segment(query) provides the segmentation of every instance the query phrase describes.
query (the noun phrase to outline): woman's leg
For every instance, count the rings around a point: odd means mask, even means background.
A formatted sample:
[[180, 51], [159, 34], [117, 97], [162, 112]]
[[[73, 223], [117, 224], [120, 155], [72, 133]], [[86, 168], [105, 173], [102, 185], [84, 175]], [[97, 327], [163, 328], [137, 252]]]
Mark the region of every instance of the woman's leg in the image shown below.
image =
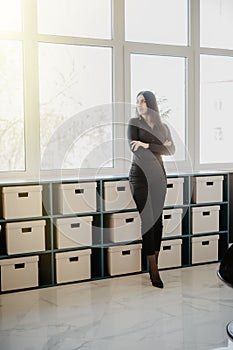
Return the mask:
[[162, 236], [163, 227], [162, 218], [162, 213], [154, 226], [154, 230], [155, 244], [154, 248], [155, 250], [155, 263], [156, 275], [157, 275], [156, 279], [157, 281], [161, 281], [161, 280], [158, 269], [158, 262], [159, 254], [161, 246]]
[[151, 197], [151, 193], [148, 194], [148, 189], [147, 180], [142, 176], [130, 176], [130, 184], [133, 197], [140, 215], [141, 221], [142, 235], [143, 251], [147, 257], [149, 262], [149, 270], [152, 282], [154, 286], [162, 288], [163, 286], [162, 282], [159, 275], [158, 268], [158, 255], [160, 247], [161, 242], [162, 228], [162, 216], [160, 215], [159, 219], [154, 215], [153, 211], [153, 207]]
[[156, 287], [163, 288], [163, 283], [160, 277], [159, 271], [158, 268], [158, 260], [161, 243], [162, 229], [162, 214], [158, 221], [153, 226], [153, 227], [146, 232], [142, 237], [143, 243], [143, 250], [144, 252], [147, 256], [149, 263], [149, 272], [152, 283], [152, 285]]

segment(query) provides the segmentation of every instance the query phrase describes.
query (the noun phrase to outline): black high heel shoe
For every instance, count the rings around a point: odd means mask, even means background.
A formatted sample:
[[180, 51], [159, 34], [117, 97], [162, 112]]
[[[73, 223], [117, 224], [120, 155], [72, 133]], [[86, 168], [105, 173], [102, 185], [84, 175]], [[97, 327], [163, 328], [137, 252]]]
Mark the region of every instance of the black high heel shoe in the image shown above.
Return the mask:
[[153, 286], [155, 287], [162, 288], [160, 289], [164, 288], [163, 282], [161, 281], [152, 281], [154, 280], [151, 281]]
[[164, 288], [163, 282], [161, 280], [159, 281], [153, 280], [150, 270], [149, 272], [150, 279], [151, 281], [153, 286], [158, 288], [162, 288], [160, 289]]

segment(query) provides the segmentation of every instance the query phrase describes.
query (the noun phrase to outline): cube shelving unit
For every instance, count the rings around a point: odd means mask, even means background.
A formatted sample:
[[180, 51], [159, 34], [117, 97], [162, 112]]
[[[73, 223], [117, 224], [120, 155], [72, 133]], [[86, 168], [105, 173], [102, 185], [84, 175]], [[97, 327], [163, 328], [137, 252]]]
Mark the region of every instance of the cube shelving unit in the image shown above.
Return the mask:
[[[0, 223], [1, 227], [0, 238], [0, 266], [2, 270], [10, 258], [15, 265], [18, 259], [33, 257], [38, 261], [38, 285], [34, 280], [31, 288], [26, 282], [24, 287], [1, 288], [0, 293], [12, 292], [24, 289], [31, 289], [55, 286], [62, 283], [73, 283], [113, 277], [109, 272], [108, 259], [108, 251], [118, 246], [130, 245], [141, 244], [141, 239], [126, 241], [112, 241], [106, 239], [106, 229], [105, 224], [107, 216], [119, 213], [128, 213], [138, 211], [128, 196], [124, 202], [124, 192], [129, 196], [128, 176], [106, 176], [106, 177], [56, 180], [47, 180], [23, 182], [9, 182], [1, 183], [1, 210]], [[220, 261], [229, 245], [229, 172], [198, 172], [196, 173], [167, 174], [169, 197], [165, 203], [164, 209], [169, 214], [175, 209], [182, 210], [178, 235], [172, 228], [172, 235], [164, 236], [162, 245], [167, 250], [163, 256], [169, 255], [168, 247], [172, 247], [172, 251], [178, 250], [178, 258], [171, 259], [172, 263], [163, 261], [161, 269], [178, 268], [187, 267], [198, 264], [203, 264]], [[6, 230], [10, 223], [30, 222], [33, 227], [33, 221], [43, 220], [45, 224], [44, 234], [45, 238], [45, 249], [37, 251], [31, 251], [10, 255], [7, 251], [7, 238]], [[69, 248], [56, 248], [56, 223], [65, 218], [71, 218], [71, 226], [76, 224], [75, 218], [83, 217], [91, 217], [92, 233], [92, 239], [87, 238], [91, 245], [73, 245]], [[27, 200], [27, 189], [33, 188], [38, 185], [42, 192], [42, 210], [38, 216], [23, 215], [21, 211], [19, 217], [5, 214], [3, 197], [6, 193], [14, 197], [14, 187], [20, 187], [20, 195], [16, 198], [21, 198], [22, 202]], [[83, 183], [89, 190], [94, 188], [96, 195], [93, 210], [75, 212], [67, 210], [63, 202], [64, 214], [58, 204], [61, 194], [56, 189], [74, 190], [75, 195], [83, 195]], [[79, 272], [80, 278], [64, 280], [57, 278], [59, 253], [64, 253], [64, 257], [71, 256], [69, 262], [79, 265], [72, 255], [72, 251], [77, 255], [79, 249], [81, 257], [85, 254], [82, 250], [88, 251], [88, 273]], [[209, 231], [193, 233], [193, 220], [195, 220], [193, 213], [200, 208], [210, 209], [218, 206], [218, 226], [216, 231]], [[202, 249], [208, 251], [209, 261], [198, 260], [197, 244], [203, 245]], [[216, 187], [221, 186], [221, 191], [217, 190], [218, 194], [217, 201], [213, 201], [214, 196], [208, 200], [208, 191], [215, 187], [214, 179], [218, 180]], [[141, 269], [135, 273], [143, 273], [148, 271], [148, 262], [142, 251], [140, 259]], [[106, 201], [109, 195], [110, 201], [121, 200], [115, 210], [113, 202], [109, 206]], [[201, 187], [201, 201], [196, 200], [199, 183]], [[116, 196], [111, 193], [106, 195], [106, 189], [119, 191]], [[173, 188], [177, 193], [175, 201], [172, 194]], [[87, 209], [93, 206], [87, 203]], [[28, 234], [26, 228], [22, 234]], [[213, 255], [211, 250], [214, 243], [214, 250]], [[191, 256], [195, 250], [195, 259]], [[8, 203], [7, 212], [11, 209]], [[94, 197], [88, 193], [88, 198]], [[206, 202], [205, 199], [205, 186], [206, 190]], [[122, 208], [120, 203], [125, 203]], [[26, 225], [21, 225], [24, 229]], [[219, 239], [214, 239], [217, 235]], [[195, 242], [195, 247], [191, 245]]]

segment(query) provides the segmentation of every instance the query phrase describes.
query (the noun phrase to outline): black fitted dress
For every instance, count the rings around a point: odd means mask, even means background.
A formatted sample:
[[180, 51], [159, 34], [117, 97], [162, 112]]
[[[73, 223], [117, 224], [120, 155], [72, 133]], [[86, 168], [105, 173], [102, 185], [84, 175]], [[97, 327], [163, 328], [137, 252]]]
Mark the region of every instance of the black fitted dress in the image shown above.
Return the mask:
[[[166, 132], [166, 135], [159, 135], [155, 127], [152, 129], [145, 121], [143, 117], [136, 118], [131, 118], [128, 127], [128, 138], [129, 142], [133, 140], [141, 141], [149, 144], [149, 149], [144, 149], [143, 147], [139, 147], [137, 151], [133, 151], [133, 158], [129, 176], [130, 185], [133, 197], [141, 217], [143, 249], [146, 255], [153, 255], [155, 252], [160, 250], [162, 235], [162, 231], [163, 227], [162, 222], [162, 214], [167, 186], [166, 175], [161, 155], [168, 155], [174, 153], [174, 147], [169, 128], [164, 124]], [[171, 146], [167, 147], [163, 146], [163, 143], [167, 140], [172, 142]]]

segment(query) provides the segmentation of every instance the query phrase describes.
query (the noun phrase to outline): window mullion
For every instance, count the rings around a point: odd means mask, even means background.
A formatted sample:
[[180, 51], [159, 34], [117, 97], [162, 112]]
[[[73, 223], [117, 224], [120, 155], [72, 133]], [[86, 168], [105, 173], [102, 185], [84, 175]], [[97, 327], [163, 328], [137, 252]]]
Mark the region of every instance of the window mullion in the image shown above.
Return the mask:
[[124, 77], [124, 38], [125, 34], [124, 25], [124, 0], [112, 0], [112, 14], [113, 24], [112, 28], [113, 42], [113, 89], [114, 123], [113, 127], [114, 129], [114, 138], [113, 142], [114, 152], [114, 166], [116, 167], [117, 171], [124, 172], [125, 164], [125, 152], [126, 152], [124, 139], [125, 127], [125, 119], [127, 120], [127, 116], [125, 117], [124, 100], [125, 102]]
[[188, 145], [191, 158], [195, 169], [199, 168], [200, 160], [199, 162], [200, 156], [199, 157], [200, 147], [200, 85], [200, 0], [190, 0], [190, 45], [192, 49], [193, 54], [191, 59], [189, 62], [189, 71], [188, 84], [189, 88], [188, 101], [188, 123], [189, 121], [188, 130], [189, 140]]
[[39, 112], [38, 69], [38, 57], [37, 38], [36, 34], [37, 30], [37, 0], [23, 0], [23, 31], [24, 63], [24, 90], [25, 112], [25, 133], [26, 171], [27, 177], [38, 178], [40, 166], [40, 149], [39, 144], [40, 133]]

